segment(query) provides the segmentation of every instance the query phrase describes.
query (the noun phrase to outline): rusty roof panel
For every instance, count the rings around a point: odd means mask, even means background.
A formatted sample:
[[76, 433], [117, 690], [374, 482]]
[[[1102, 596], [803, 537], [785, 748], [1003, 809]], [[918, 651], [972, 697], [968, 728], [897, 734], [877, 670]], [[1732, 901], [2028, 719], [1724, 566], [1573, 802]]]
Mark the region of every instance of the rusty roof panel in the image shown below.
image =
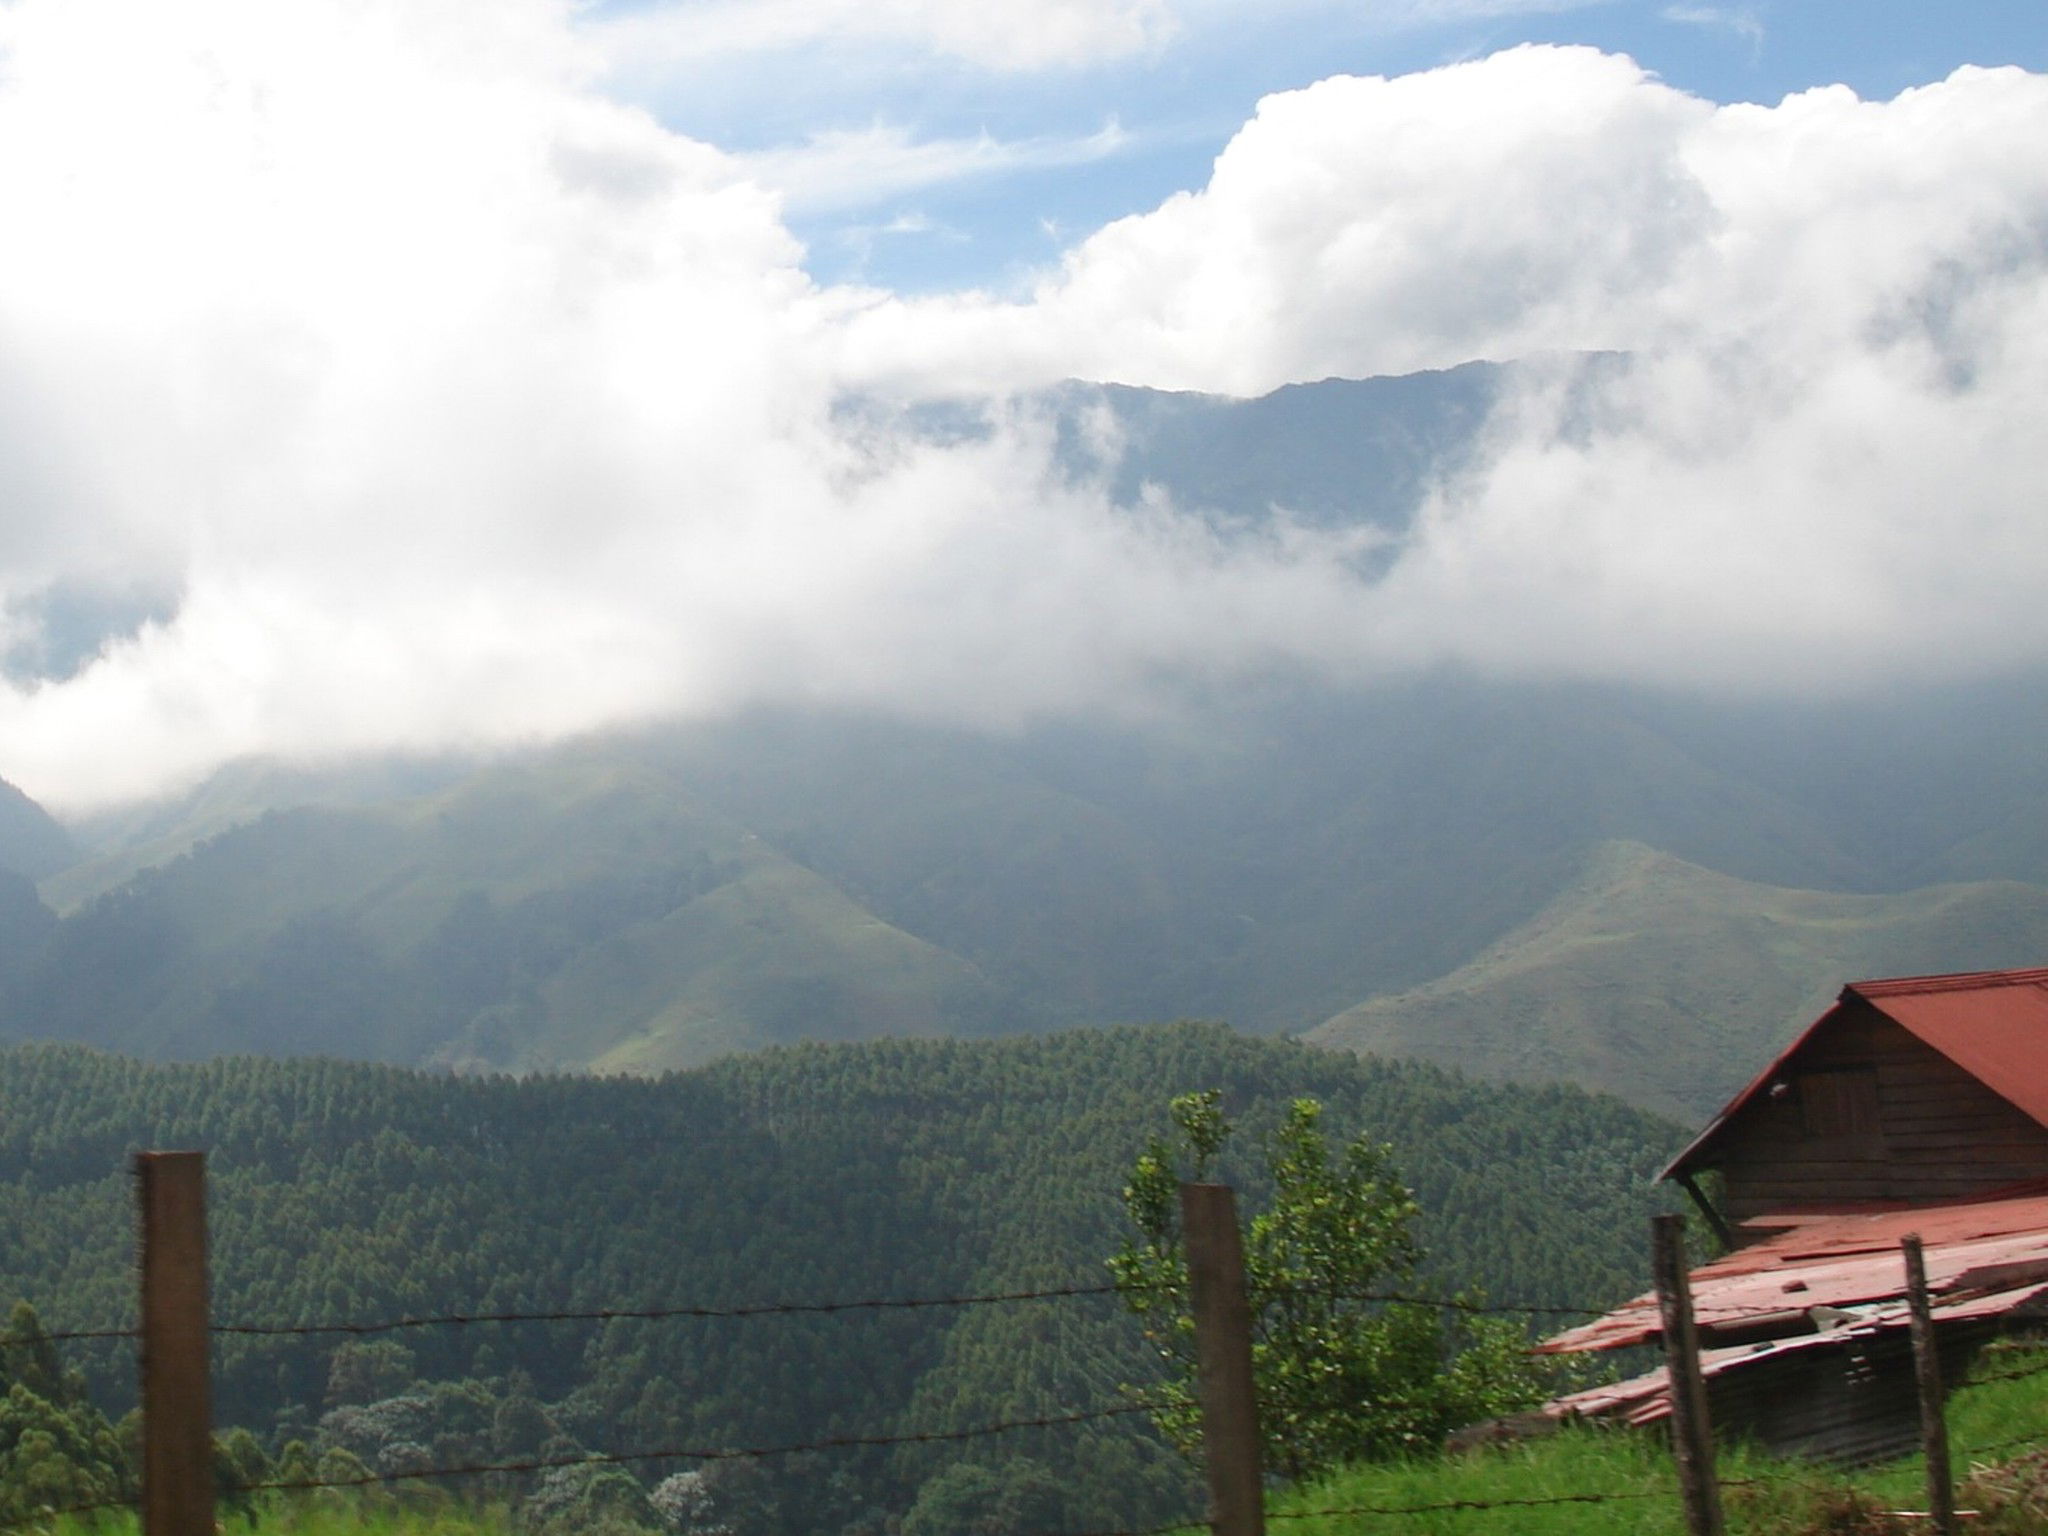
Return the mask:
[[2048, 1125], [2048, 969], [1854, 983], [1851, 990], [2044, 1125]]
[[[2048, 1181], [2034, 1181], [1992, 1197], [1919, 1206], [1868, 1207], [1800, 1216], [1772, 1235], [1695, 1269], [1690, 1278], [1696, 1319], [1704, 1333], [1754, 1333], [1759, 1325], [1781, 1317], [1789, 1332], [1810, 1309], [1866, 1308], [1899, 1301], [1905, 1291], [1900, 1239], [1918, 1233], [1937, 1310], [1946, 1316], [1981, 1315], [1975, 1301], [1989, 1293], [2009, 1298], [1993, 1312], [2020, 1305], [2048, 1282]], [[1555, 1353], [1621, 1348], [1655, 1341], [1662, 1334], [1655, 1294], [1644, 1294], [1596, 1320], [1547, 1339], [1538, 1349]]]
[[[1751, 1437], [1771, 1451], [1852, 1465], [1909, 1452], [1918, 1441], [1918, 1409], [1908, 1329], [1887, 1320], [1751, 1349], [1710, 1350], [1702, 1356], [1711, 1420], [1720, 1430]], [[1661, 1369], [1626, 1381], [1590, 1389], [1545, 1405], [1550, 1415], [1609, 1418], [1635, 1425], [1653, 1424], [1670, 1416], [1665, 1374]], [[1992, 1329], [1981, 1321], [1946, 1325], [1938, 1332], [1945, 1379], [1958, 1380]]]

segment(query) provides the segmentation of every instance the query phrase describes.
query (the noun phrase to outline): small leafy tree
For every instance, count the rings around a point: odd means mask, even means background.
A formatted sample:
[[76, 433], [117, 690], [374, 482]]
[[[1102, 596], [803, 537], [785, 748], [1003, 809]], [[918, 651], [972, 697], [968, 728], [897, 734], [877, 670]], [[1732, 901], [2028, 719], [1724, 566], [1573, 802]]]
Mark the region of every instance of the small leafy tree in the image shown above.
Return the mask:
[[925, 1484], [901, 1526], [902, 1536], [1032, 1536], [1073, 1526], [1068, 1489], [1045, 1465], [1022, 1457], [1001, 1461], [992, 1466], [966, 1462], [954, 1463]]
[[133, 1490], [130, 1468], [115, 1430], [86, 1397], [83, 1379], [74, 1371], [64, 1371], [34, 1309], [24, 1300], [13, 1307], [0, 1342], [0, 1523], [19, 1525], [35, 1521], [44, 1512], [72, 1506], [122, 1500]]
[[[1420, 1208], [1395, 1171], [1390, 1148], [1361, 1136], [1332, 1151], [1317, 1101], [1297, 1098], [1267, 1143], [1271, 1204], [1251, 1218], [1244, 1236], [1247, 1291], [1253, 1318], [1253, 1361], [1266, 1468], [1294, 1480], [1339, 1464], [1434, 1449], [1451, 1428], [1526, 1405], [1540, 1396], [1540, 1382], [1523, 1355], [1521, 1331], [1512, 1324], [1421, 1302], [1375, 1299], [1410, 1286], [1422, 1255], [1412, 1230]], [[1167, 1371], [1154, 1417], [1168, 1437], [1192, 1455], [1198, 1448], [1194, 1335], [1178, 1203], [1179, 1174], [1175, 1150], [1156, 1139], [1138, 1158], [1122, 1197], [1136, 1233], [1108, 1262], [1128, 1308], [1142, 1319]], [[1177, 1097], [1170, 1105], [1192, 1181], [1207, 1178], [1233, 1132], [1217, 1090]]]

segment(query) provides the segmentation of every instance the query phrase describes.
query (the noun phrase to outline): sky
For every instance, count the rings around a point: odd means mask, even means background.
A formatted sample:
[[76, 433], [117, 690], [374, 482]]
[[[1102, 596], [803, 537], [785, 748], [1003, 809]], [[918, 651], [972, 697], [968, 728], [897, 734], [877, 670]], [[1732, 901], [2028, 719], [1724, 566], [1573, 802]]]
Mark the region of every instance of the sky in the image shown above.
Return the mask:
[[[718, 0], [602, 5], [503, 0], [0, 0], [0, 775], [66, 813], [174, 791], [237, 757], [488, 750], [754, 703], [868, 706], [999, 729], [1079, 711], [1145, 709], [1176, 688], [1300, 668], [1355, 682], [1432, 667], [1733, 691], [1848, 690], [2039, 669], [2048, 659], [2048, 536], [2048, 10], [2036, 4], [1521, 3], [1517, 0]], [[1251, 396], [1291, 383], [1444, 368], [1475, 359], [1531, 359], [1484, 428], [1476, 460], [1432, 484], [1398, 550], [1361, 563], [1358, 534], [1275, 519], [1267, 537], [1221, 541], [1194, 506], [1122, 507], [1059, 465], [1031, 393], [1070, 377]], [[846, 401], [982, 400], [989, 434], [941, 444], [841, 408]]]

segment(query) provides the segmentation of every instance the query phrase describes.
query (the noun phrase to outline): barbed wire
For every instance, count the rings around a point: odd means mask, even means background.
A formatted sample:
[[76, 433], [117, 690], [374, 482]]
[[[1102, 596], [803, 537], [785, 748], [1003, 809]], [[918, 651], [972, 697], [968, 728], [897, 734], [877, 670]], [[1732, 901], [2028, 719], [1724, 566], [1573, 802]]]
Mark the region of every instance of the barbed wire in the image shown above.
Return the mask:
[[1264, 1517], [1267, 1522], [1358, 1516], [1409, 1516], [1482, 1509], [1539, 1507], [1555, 1505], [1588, 1504], [1670, 1497], [1669, 1489], [1617, 1492], [1593, 1492], [1522, 1498], [1448, 1500], [1416, 1505], [1375, 1506], [1359, 1505], [1301, 1511], [1267, 1512]]
[[737, 1319], [783, 1315], [826, 1315], [859, 1311], [916, 1310], [1119, 1294], [1123, 1288], [1107, 1283], [979, 1294], [910, 1298], [868, 1298], [822, 1302], [777, 1302], [718, 1307], [695, 1305], [571, 1310], [458, 1313], [403, 1317], [379, 1321], [308, 1324], [216, 1324], [210, 1330], [217, 1335], [280, 1336], [311, 1334], [369, 1334], [438, 1326], [674, 1319]]
[[1593, 1317], [1603, 1315], [1610, 1308], [1561, 1306], [1516, 1302], [1479, 1302], [1457, 1297], [1430, 1296], [1416, 1293], [1393, 1291], [1354, 1292], [1302, 1286], [1277, 1286], [1255, 1293], [1253, 1300], [1297, 1295], [1337, 1301], [1426, 1306], [1483, 1315], [1548, 1315], [1572, 1317]]
[[33, 1334], [0, 1334], [0, 1348], [31, 1347], [40, 1342], [54, 1343], [114, 1339], [140, 1339], [141, 1328], [132, 1326], [122, 1328], [78, 1329], [43, 1331]]
[[2048, 1357], [2044, 1357], [2028, 1366], [1981, 1375], [1971, 1375], [1957, 1385], [1957, 1389], [2024, 1379], [2048, 1373]]
[[[1174, 1291], [1176, 1286], [1093, 1283], [989, 1293], [903, 1298], [865, 1298], [819, 1302], [782, 1302], [717, 1306], [696, 1305], [455, 1313], [376, 1320], [302, 1324], [270, 1323], [226, 1323], [211, 1325], [211, 1333], [231, 1336], [366, 1335], [420, 1328], [539, 1323], [601, 1323], [623, 1320], [697, 1319], [702, 1320], [743, 1319], [767, 1316], [830, 1315], [848, 1312], [933, 1309], [1050, 1300], [1123, 1296], [1151, 1291]], [[1283, 1286], [1263, 1293], [1268, 1297], [1303, 1294], [1350, 1302], [1423, 1305], [1479, 1314], [1597, 1316], [1601, 1309], [1529, 1303], [1487, 1303], [1402, 1292], [1349, 1293]], [[44, 1335], [49, 1338], [135, 1337], [138, 1330]]]

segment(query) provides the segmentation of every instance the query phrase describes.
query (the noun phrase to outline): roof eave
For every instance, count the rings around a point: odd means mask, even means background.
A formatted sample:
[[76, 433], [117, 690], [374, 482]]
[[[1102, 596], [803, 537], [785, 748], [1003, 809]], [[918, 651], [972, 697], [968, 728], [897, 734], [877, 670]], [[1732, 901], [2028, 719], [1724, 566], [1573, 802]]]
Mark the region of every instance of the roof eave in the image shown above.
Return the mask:
[[1671, 1180], [1694, 1172], [1706, 1165], [1699, 1155], [1712, 1144], [1724, 1127], [1779, 1076], [1786, 1063], [1812, 1036], [1836, 1017], [1844, 1005], [1858, 1000], [1853, 984], [1842, 988], [1835, 1002], [1789, 1044], [1718, 1112], [1703, 1130], [1659, 1172], [1658, 1180]]

